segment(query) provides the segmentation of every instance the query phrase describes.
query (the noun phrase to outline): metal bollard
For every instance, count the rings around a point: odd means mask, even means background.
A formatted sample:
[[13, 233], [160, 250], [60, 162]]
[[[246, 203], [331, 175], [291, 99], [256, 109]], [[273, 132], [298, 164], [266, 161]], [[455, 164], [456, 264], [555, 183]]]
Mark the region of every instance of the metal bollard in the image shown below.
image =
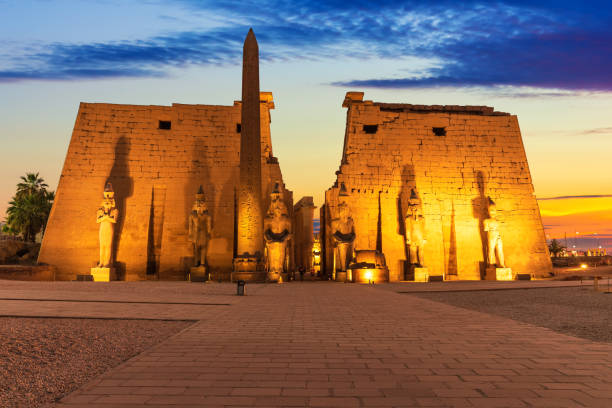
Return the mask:
[[237, 295], [240, 296], [244, 296], [245, 294], [245, 281], [243, 280], [238, 280], [237, 283]]

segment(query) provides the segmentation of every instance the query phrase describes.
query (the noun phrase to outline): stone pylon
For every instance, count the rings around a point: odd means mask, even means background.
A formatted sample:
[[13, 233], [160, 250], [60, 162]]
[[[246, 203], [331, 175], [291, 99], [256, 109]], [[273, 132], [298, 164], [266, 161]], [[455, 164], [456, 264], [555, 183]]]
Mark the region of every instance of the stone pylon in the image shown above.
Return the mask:
[[262, 178], [261, 159], [260, 97], [258, 44], [252, 29], [250, 29], [245, 40], [243, 50], [242, 105], [241, 120], [240, 171], [238, 198], [237, 257], [234, 263], [234, 272], [255, 271], [260, 263], [263, 252]]

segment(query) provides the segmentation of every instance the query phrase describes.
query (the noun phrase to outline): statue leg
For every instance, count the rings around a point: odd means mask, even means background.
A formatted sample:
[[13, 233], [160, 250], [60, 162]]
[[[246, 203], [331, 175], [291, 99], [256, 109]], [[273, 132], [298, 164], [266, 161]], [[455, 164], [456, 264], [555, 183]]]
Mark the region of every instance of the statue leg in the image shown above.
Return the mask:
[[414, 265], [418, 263], [419, 262], [418, 257], [417, 250], [417, 246], [414, 244], [410, 244], [409, 247], [409, 252], [410, 258], [409, 260], [410, 264]]
[[488, 249], [487, 253], [488, 257], [488, 262], [490, 266], [496, 266], [496, 258], [495, 254], [496, 248], [495, 242], [491, 241], [493, 240], [488, 240]]
[[347, 245], [343, 244], [338, 245], [339, 261], [339, 270], [342, 271], [346, 271], [347, 253]]
[[500, 238], [498, 238], [496, 244], [497, 255], [499, 262], [500, 267], [505, 268], [505, 261], [504, 257], [503, 248], [502, 242]]
[[337, 267], [336, 265], [338, 254], [338, 248], [336, 247], [333, 252], [332, 275], [332, 280], [335, 280]]
[[106, 266], [107, 254], [108, 249], [106, 237], [104, 233], [101, 228], [99, 235], [100, 252], [99, 267], [104, 267]]
[[105, 252], [106, 249], [105, 248], [102, 244], [100, 244], [99, 257], [98, 267], [102, 267], [104, 266]]
[[207, 245], [202, 245], [200, 248], [200, 265], [205, 266], [206, 264], [207, 249]]

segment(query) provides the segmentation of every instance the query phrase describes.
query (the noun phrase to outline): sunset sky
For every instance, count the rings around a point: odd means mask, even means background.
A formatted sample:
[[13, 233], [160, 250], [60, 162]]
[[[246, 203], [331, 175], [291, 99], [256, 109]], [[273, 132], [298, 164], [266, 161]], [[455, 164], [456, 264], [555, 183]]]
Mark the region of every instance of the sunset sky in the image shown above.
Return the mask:
[[568, 244], [586, 248], [600, 245], [612, 249], [612, 5], [606, 1], [571, 2], [562, 1], [508, 1], [486, 2], [470, 1], [398, 1], [236, 0], [214, 1], [180, 0], [0, 0], [0, 220], [21, 174], [38, 171], [55, 190], [80, 101], [168, 105], [174, 102], [229, 105], [240, 98], [242, 41], [251, 25], [257, 36], [261, 54], [261, 88], [274, 94], [276, 108], [272, 113], [273, 152], [279, 159], [286, 183], [296, 197], [312, 195], [319, 206], [325, 190], [333, 183], [340, 161], [346, 114], [341, 105], [346, 90], [364, 91], [367, 100], [421, 104], [487, 105], [518, 115], [534, 185], [549, 238], [568, 236]]

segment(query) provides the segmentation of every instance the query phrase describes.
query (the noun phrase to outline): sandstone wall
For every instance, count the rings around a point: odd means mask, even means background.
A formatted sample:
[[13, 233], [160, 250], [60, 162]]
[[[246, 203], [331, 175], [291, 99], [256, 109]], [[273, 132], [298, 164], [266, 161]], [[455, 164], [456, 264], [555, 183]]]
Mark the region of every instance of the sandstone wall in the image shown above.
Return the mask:
[[[362, 100], [363, 93], [348, 93], [344, 105], [348, 110], [343, 156], [335, 185], [326, 192], [325, 227], [328, 231], [338, 202], [339, 188], [343, 182], [350, 194], [350, 205], [356, 228], [356, 249], [378, 249], [384, 252], [390, 271], [390, 281], [403, 280], [406, 255], [404, 219], [411, 188], [417, 190], [425, 218], [426, 233], [425, 262], [431, 274], [444, 275], [446, 279], [480, 279], [484, 272], [485, 260], [483, 220], [487, 217], [487, 197], [491, 197], [497, 206], [507, 265], [519, 273], [543, 274], [551, 270], [542, 224], [516, 116], [495, 112], [490, 107], [426, 106], [376, 103]], [[326, 269], [331, 272], [333, 256], [328, 233], [326, 237]]]
[[[81, 103], [38, 261], [57, 266], [57, 279], [74, 279], [76, 274], [88, 273], [98, 259], [98, 226], [95, 221], [96, 211], [101, 202], [103, 188], [107, 181], [113, 184], [120, 216], [115, 230], [116, 262], [120, 279], [137, 280], [150, 278], [169, 279], [184, 279], [186, 271], [193, 261], [188, 234], [188, 217], [199, 185], [203, 186], [208, 207], [213, 219], [213, 236], [209, 246], [208, 263], [216, 278], [229, 278], [234, 250], [235, 190], [238, 186], [240, 138], [240, 102], [231, 106], [191, 105], [147, 106]], [[282, 179], [278, 162], [272, 155], [270, 132], [270, 113], [273, 103], [269, 94], [261, 103], [263, 189], [264, 197], [273, 181]], [[170, 121], [171, 129], [160, 129], [160, 121]]]

